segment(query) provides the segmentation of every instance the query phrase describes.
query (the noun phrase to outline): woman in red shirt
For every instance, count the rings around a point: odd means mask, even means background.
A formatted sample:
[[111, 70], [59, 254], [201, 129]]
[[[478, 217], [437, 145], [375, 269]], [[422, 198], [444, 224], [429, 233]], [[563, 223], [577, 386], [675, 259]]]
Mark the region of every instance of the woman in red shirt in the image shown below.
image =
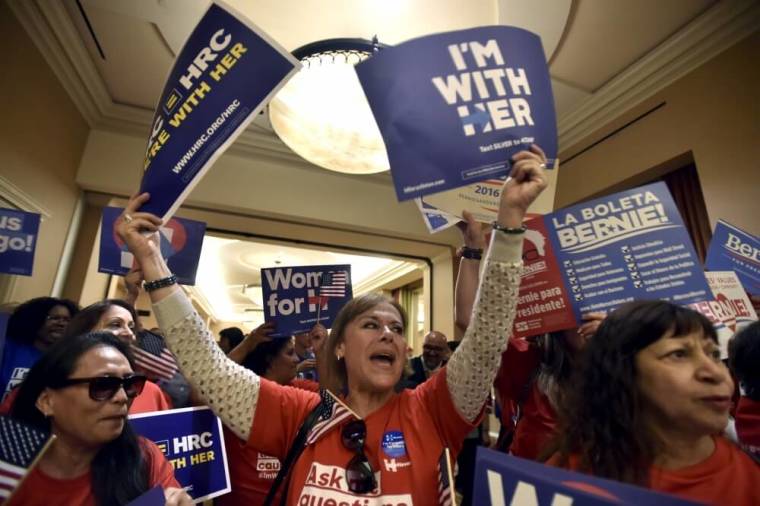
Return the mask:
[[[138, 321], [134, 307], [126, 301], [118, 299], [106, 299], [90, 305], [79, 312], [71, 321], [66, 330], [66, 336], [76, 336], [87, 332], [102, 331], [111, 333], [128, 345], [134, 344], [136, 339], [135, 332]], [[171, 403], [167, 395], [154, 382], [147, 380], [142, 391], [131, 403], [130, 414], [144, 413], [172, 409]]]
[[164, 487], [168, 505], [191, 505], [191, 498], [178, 487], [171, 467], [159, 449], [151, 442], [134, 434], [127, 420], [128, 408], [133, 398], [139, 394], [145, 382], [144, 376], [134, 375], [134, 366], [127, 346], [109, 333], [99, 332], [67, 338], [57, 343], [33, 367], [20, 387], [10, 415], [31, 426], [55, 435], [56, 439], [24, 481], [13, 497], [12, 504], [36, 504], [76, 506], [101, 506], [124, 505], [156, 486]]
[[208, 329], [170, 273], [156, 245], [144, 232], [156, 232], [162, 221], [154, 215], [137, 211], [151, 197], [145, 193], [131, 199], [116, 228], [142, 269], [159, 324], [189, 380], [230, 429], [251, 446], [283, 461], [305, 419], [317, 416], [299, 457], [291, 468], [287, 491], [289, 504], [365, 504], [428, 504], [446, 501], [451, 489], [441, 486], [448, 477], [447, 448], [456, 454], [473, 426], [479, 423], [504, 346], [503, 336], [511, 329], [521, 266], [523, 219], [527, 208], [546, 186], [545, 156], [536, 145], [513, 156], [512, 178], [505, 183], [473, 318], [464, 338], [444, 369], [415, 390], [394, 391], [406, 365], [405, 313], [397, 303], [374, 293], [358, 297], [346, 304], [336, 317], [323, 352], [325, 364], [319, 374], [320, 384], [331, 392], [321, 395], [273, 383], [229, 360], [218, 347]]
[[622, 306], [605, 319], [586, 348], [581, 365], [571, 387], [561, 399], [558, 451], [550, 460], [551, 464], [653, 489], [709, 504], [760, 505], [760, 469], [749, 456], [720, 435], [727, 423], [734, 383], [721, 360], [717, 337], [712, 324], [698, 312], [663, 301], [636, 301]]
[[[281, 464], [280, 460], [260, 451], [239, 438], [229, 429], [225, 427], [224, 434], [230, 473], [231, 492], [216, 499], [218, 506], [234, 506], [242, 504], [258, 505], [263, 504], [278, 472]], [[273, 329], [272, 324], [265, 324], [256, 329], [227, 355], [233, 360], [239, 358], [243, 366], [262, 377], [279, 384], [292, 386], [315, 392], [319, 390], [318, 382], [296, 379], [298, 359], [295, 349], [293, 339], [273, 339], [267, 336]], [[323, 326], [319, 325], [320, 340], [322, 345], [326, 334]], [[274, 499], [273, 504], [280, 504], [280, 496]]]

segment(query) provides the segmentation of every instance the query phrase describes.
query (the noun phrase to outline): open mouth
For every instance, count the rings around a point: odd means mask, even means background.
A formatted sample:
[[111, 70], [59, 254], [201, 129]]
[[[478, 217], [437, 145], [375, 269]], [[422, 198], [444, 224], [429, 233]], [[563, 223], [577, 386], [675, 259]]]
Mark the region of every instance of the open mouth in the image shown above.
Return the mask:
[[392, 366], [395, 362], [396, 358], [394, 354], [389, 352], [377, 352], [370, 355], [370, 360], [375, 364], [383, 366]]

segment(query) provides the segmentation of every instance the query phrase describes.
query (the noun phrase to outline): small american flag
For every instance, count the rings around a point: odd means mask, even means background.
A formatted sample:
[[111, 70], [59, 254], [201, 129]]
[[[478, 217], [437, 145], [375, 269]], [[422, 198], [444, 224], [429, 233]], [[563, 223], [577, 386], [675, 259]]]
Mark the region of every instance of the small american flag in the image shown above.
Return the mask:
[[348, 273], [345, 271], [331, 271], [323, 274], [319, 291], [319, 295], [323, 297], [346, 297], [346, 286], [348, 282]]
[[139, 336], [136, 344], [132, 344], [132, 351], [137, 366], [142, 371], [151, 379], [158, 379], [171, 380], [177, 372], [178, 368], [175, 358], [171, 352], [166, 346], [162, 337], [147, 331], [142, 331]]
[[21, 483], [26, 475], [36, 463], [36, 459], [43, 453], [50, 438], [46, 433], [30, 427], [18, 421], [6, 416], [0, 416], [0, 504], [8, 499]]
[[311, 445], [337, 425], [349, 418], [355, 416], [353, 412], [343, 403], [334, 397], [332, 393], [326, 390], [320, 390], [321, 401], [321, 405], [319, 409], [319, 414], [306, 439], [306, 444]]
[[456, 506], [456, 497], [453, 485], [453, 476], [451, 464], [450, 453], [448, 448], [445, 448], [439, 460], [438, 467], [439, 480], [438, 485], [438, 490], [439, 504], [442, 506]]

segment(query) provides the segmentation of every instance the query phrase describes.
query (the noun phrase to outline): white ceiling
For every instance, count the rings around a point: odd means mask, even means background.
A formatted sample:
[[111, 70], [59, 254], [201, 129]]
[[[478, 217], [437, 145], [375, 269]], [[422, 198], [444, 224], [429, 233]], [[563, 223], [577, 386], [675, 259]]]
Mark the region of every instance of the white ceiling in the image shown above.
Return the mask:
[[[458, 0], [230, 0], [232, 4], [290, 51], [312, 41], [335, 37], [379, 37], [382, 42], [393, 44], [428, 33], [492, 24], [510, 24], [526, 28], [541, 35], [549, 62], [561, 135], [563, 118], [577, 112], [604, 86], [646, 56], [654, 53], [665, 41], [678, 35], [703, 14], [717, 6], [715, 0], [472, 0], [465, 2]], [[208, 4], [207, 0], [80, 0], [105, 59], [101, 56], [75, 0], [63, 0], [60, 5], [42, 0], [30, 0], [27, 4], [37, 4], [43, 16], [62, 26], [53, 29], [68, 45], [75, 41], [82, 51], [66, 48], [68, 60], [62, 64], [97, 82], [89, 85], [108, 96], [110, 111], [101, 103], [101, 117], [115, 115], [125, 126], [138, 122], [147, 124], [175, 55]], [[261, 116], [249, 129], [259, 136], [258, 144], [297, 157], [275, 137], [265, 116]], [[113, 128], [114, 122], [102, 122]]]
[[[506, 0], [282, 0], [228, 0], [289, 50], [321, 38], [355, 36], [367, 38], [377, 34], [381, 40], [391, 44], [430, 32], [490, 24], [514, 24], [541, 34], [552, 74], [561, 152], [596, 133], [599, 128], [757, 29], [758, 6], [757, 0]], [[208, 0], [80, 0], [106, 59], [102, 59], [75, 0], [7, 0], [91, 127], [146, 135], [153, 109], [176, 52], [204, 10]], [[302, 167], [315, 167], [299, 158], [275, 136], [263, 115], [233, 144], [232, 151], [271, 157]]]

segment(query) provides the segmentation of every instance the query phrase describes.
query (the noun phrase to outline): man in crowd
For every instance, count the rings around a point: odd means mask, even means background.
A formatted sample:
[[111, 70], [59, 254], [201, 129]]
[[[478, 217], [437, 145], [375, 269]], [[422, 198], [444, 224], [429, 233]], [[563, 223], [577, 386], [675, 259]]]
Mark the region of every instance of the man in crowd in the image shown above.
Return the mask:
[[450, 353], [446, 336], [440, 332], [434, 330], [425, 335], [423, 343], [423, 351], [421, 355], [410, 359], [410, 366], [412, 373], [406, 379], [404, 386], [406, 388], [415, 388], [420, 384], [427, 380], [431, 375], [446, 363]]

